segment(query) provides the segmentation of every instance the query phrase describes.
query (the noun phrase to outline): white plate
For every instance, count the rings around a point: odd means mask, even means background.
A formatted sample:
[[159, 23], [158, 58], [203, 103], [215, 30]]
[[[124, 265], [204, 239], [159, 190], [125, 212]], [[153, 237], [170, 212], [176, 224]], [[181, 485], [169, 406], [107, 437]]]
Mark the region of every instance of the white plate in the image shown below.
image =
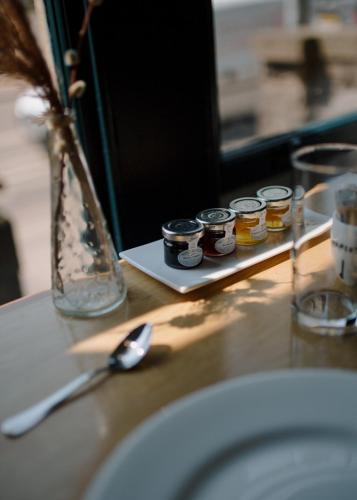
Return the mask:
[[97, 476], [86, 495], [86, 500], [292, 500], [356, 500], [357, 494], [357, 373], [340, 370], [291, 370], [264, 373], [243, 377], [202, 390], [177, 402], [158, 413], [130, 435], [114, 452]]
[[[290, 249], [293, 243], [291, 230], [269, 233], [267, 240], [259, 245], [244, 247], [240, 246], [233, 254], [227, 256], [212, 258], [205, 257], [203, 262], [198, 268], [180, 270], [167, 266], [164, 261], [164, 255], [163, 240], [159, 240], [121, 252], [120, 257], [126, 260], [131, 264], [152, 277], [181, 293], [186, 293], [193, 290], [228, 276]], [[327, 217], [312, 211], [305, 211], [306, 232], [314, 231], [319, 234], [326, 230]]]

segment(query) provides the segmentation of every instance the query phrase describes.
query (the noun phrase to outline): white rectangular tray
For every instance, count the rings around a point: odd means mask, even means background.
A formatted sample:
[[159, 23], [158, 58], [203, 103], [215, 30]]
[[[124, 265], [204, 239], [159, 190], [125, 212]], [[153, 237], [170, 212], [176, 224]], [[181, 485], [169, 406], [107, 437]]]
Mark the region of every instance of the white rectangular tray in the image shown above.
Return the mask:
[[[203, 262], [198, 268], [180, 270], [167, 266], [164, 261], [163, 239], [159, 240], [121, 252], [120, 257], [147, 274], [168, 286], [181, 293], [186, 293], [228, 276], [290, 249], [293, 243], [292, 238], [292, 229], [286, 231], [270, 233], [266, 241], [257, 245], [244, 247], [240, 246], [231, 255], [214, 258], [205, 256]], [[325, 216], [308, 210], [305, 214], [305, 224], [306, 232], [314, 231], [317, 235], [322, 233], [330, 226], [330, 221]]]

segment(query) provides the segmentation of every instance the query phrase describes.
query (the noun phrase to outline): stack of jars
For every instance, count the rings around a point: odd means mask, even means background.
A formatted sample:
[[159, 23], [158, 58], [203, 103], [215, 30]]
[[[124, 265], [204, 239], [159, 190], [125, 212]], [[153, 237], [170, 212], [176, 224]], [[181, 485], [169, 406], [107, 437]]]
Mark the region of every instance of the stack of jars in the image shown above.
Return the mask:
[[256, 197], [248, 197], [238, 198], [231, 201], [228, 208], [214, 208], [204, 210], [197, 214], [196, 219], [179, 219], [167, 222], [162, 227], [162, 233], [164, 237], [164, 253], [165, 263], [171, 267], [182, 269], [192, 268], [201, 264], [204, 256], [215, 257], [220, 257], [231, 254], [235, 249], [237, 245], [254, 245], [264, 242], [268, 235], [268, 231], [282, 231], [290, 227], [292, 218], [291, 213], [292, 198], [293, 194], [290, 188], [283, 186], [267, 186], [257, 191]]

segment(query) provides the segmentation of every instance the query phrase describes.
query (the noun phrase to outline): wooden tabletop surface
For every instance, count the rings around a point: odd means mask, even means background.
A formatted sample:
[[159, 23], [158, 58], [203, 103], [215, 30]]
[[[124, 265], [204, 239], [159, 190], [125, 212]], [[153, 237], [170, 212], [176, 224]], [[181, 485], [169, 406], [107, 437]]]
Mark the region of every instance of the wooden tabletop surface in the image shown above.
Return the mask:
[[14, 302], [0, 308], [0, 420], [26, 408], [49, 394], [85, 370], [100, 366], [108, 354], [129, 329], [145, 321], [151, 321], [154, 326], [152, 350], [142, 365], [133, 371], [110, 376], [97, 382], [91, 390], [59, 409], [35, 429], [18, 439], [0, 438], [0, 497], [9, 500], [34, 499], [69, 500], [81, 498], [98, 468], [124, 436], [160, 408], [189, 393], [218, 382], [248, 373], [304, 366], [357, 368], [357, 351], [356, 338], [332, 339], [298, 331], [291, 321], [291, 266], [287, 252], [263, 263], [185, 295], [181, 295], [127, 264], [122, 264], [128, 288], [128, 299], [116, 312], [100, 319], [83, 320], [66, 318], [57, 313], [47, 292]]

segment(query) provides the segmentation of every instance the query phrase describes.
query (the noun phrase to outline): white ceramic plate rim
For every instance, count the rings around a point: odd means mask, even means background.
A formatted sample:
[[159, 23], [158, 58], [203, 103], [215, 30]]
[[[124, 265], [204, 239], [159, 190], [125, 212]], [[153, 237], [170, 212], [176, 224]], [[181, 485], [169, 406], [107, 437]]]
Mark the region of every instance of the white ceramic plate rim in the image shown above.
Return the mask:
[[[228, 402], [232, 395], [237, 396], [237, 414], [239, 418], [239, 393], [245, 390], [252, 392], [263, 389], [268, 390], [276, 384], [301, 384], [309, 382], [305, 390], [315, 392], [312, 388], [317, 387], [326, 389], [328, 383], [346, 385], [355, 384], [357, 389], [357, 373], [349, 370], [335, 369], [290, 369], [267, 372], [262, 372], [251, 375], [247, 375], [219, 383], [197, 391], [172, 403], [155, 414], [133, 431], [115, 448], [90, 485], [85, 496], [85, 500], [96, 500], [109, 498], [105, 494], [114, 477], [113, 485], [118, 479], [127, 460], [141, 454], [147, 455], [150, 464], [150, 450], [144, 445], [153, 437], [158, 437], [162, 425], [169, 424], [180, 418], [183, 426], [186, 418], [194, 413], [199, 414], [204, 408], [205, 403], [214, 401], [218, 397], [222, 397]], [[349, 421], [349, 412], [344, 412], [344, 416], [350, 425], [357, 431], [357, 420]], [[262, 428], [269, 428], [269, 420], [264, 416], [261, 423]], [[322, 425], [334, 418], [329, 415], [322, 415]], [[351, 403], [357, 415], [357, 398], [351, 398]], [[117, 496], [123, 500], [129, 500], [127, 497]], [[275, 408], [276, 413], [283, 408]], [[121, 477], [121, 481], [125, 481], [125, 477]], [[319, 396], [326, 400], [326, 396]], [[136, 496], [129, 499], [136, 500]], [[304, 414], [303, 407], [300, 413]], [[244, 423], [249, 426], [249, 421]], [[298, 411], [297, 417], [301, 416]], [[344, 424], [343, 420], [339, 424]], [[333, 424], [337, 423], [332, 420]]]

